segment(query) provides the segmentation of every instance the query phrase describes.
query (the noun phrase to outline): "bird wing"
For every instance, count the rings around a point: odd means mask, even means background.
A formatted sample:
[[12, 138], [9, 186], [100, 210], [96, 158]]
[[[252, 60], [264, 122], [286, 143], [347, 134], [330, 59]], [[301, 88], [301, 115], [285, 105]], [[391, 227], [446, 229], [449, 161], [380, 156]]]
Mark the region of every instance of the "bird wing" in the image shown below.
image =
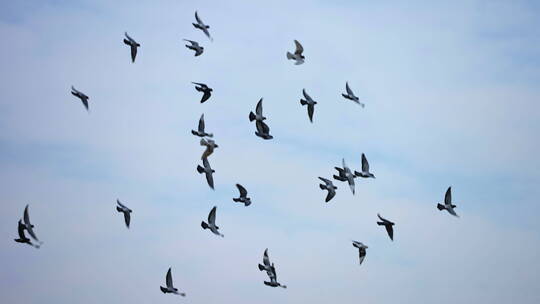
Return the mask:
[[89, 107], [88, 102], [88, 98], [81, 98], [81, 100], [86, 110], [88, 111]]
[[199, 86], [206, 87], [206, 84], [202, 83], [194, 82], [191, 83]]
[[134, 45], [130, 45], [131, 53], [132, 62], [134, 62], [137, 54], [137, 46], [133, 44]]
[[128, 229], [130, 225], [130, 212], [126, 211], [123, 211], [125, 222], [125, 223], [127, 227]]
[[353, 96], [354, 96], [354, 94], [350, 88], [348, 84], [348, 82], [346, 82], [346, 90], [348, 95]]
[[197, 42], [190, 40], [186, 39], [182, 39], [185, 41], [190, 42], [193, 47], [196, 43]]
[[454, 216], [459, 217], [455, 211], [453, 207], [449, 207], [451, 208], [446, 208], [446, 209], [450, 214]]
[[263, 109], [262, 103], [263, 99], [262, 97], [258, 102], [256, 108], [256, 114], [261, 115], [262, 115]]
[[325, 201], [328, 202], [333, 198], [336, 194], [335, 190], [333, 188], [329, 188], [328, 191], [327, 197], [326, 197]]
[[120, 207], [124, 209], [129, 209], [118, 200], [120, 199], [117, 199], [117, 203]]
[[362, 167], [362, 171], [367, 173], [368, 171], [369, 173], [369, 164], [366, 158], [364, 153], [363, 152], [361, 157]]
[[80, 91], [78, 91], [78, 90], [73, 87], [75, 86], [71, 86], [71, 90], [76, 93], [80, 93]]
[[305, 89], [303, 89], [303, 95], [307, 100], [312, 101], [313, 101], [311, 97], [306, 93]]
[[268, 254], [268, 249], [269, 248], [265, 249], [263, 256], [263, 264], [266, 266], [271, 267], [270, 262]]
[[331, 184], [332, 183], [331, 181], [327, 179], [322, 177], [317, 177], [327, 185]]
[[31, 222], [30, 222], [28, 209], [29, 205], [26, 205], [25, 209], [24, 210], [24, 222], [27, 227], [31, 227]]
[[347, 166], [343, 157], [342, 162], [342, 166], [345, 171], [345, 168], [347, 168]]
[[296, 40], [294, 40], [296, 47], [295, 54], [300, 55], [302, 54], [304, 50], [302, 45]]
[[200, 18], [199, 19], [198, 13], [196, 10], [195, 14], [195, 18], [198, 24], [200, 25], [204, 25], [204, 24]]
[[167, 273], [166, 276], [166, 284], [168, 288], [173, 288], [173, 283], [171, 271], [171, 268], [169, 268]]
[[130, 37], [127, 33], [126, 31], [125, 33], [125, 37], [131, 42], [135, 42], [133, 38]]
[[18, 222], [18, 234], [20, 239], [27, 239], [27, 238], [24, 233], [25, 225], [23, 224], [21, 218]]
[[444, 199], [445, 205], [451, 205], [452, 198], [451, 195], [451, 187], [449, 187], [446, 192], [445, 195], [445, 201]]
[[308, 115], [311, 122], [313, 121], [314, 107], [314, 106], [311, 102], [307, 107], [308, 111]]
[[202, 114], [199, 120], [198, 129], [199, 132], [204, 133], [205, 125], [204, 118], [204, 114]]
[[213, 176], [211, 172], [208, 172], [205, 174], [207, 182], [211, 189], [214, 189], [214, 185]]
[[203, 164], [204, 168], [211, 169], [209, 162], [207, 158], [204, 158], [203, 160]]
[[378, 218], [382, 221], [386, 223], [387, 222], [389, 221], [380, 216], [380, 214], [377, 214]]
[[257, 121], [256, 124], [257, 131], [262, 134], [268, 134], [270, 130], [270, 129], [267, 124], [262, 121]]
[[242, 197], [246, 197], [247, 195], [247, 191], [242, 185], [238, 184], [236, 184], [236, 186], [238, 189], [240, 193], [241, 198]]
[[386, 230], [391, 240], [393, 240], [393, 226], [391, 225], [385, 225]]
[[215, 225], [215, 221], [216, 213], [217, 206], [214, 206], [211, 210], [208, 216], [208, 220], [209, 224], [214, 225]]
[[359, 250], [359, 262], [361, 265], [366, 255], [366, 249], [364, 247], [360, 247]]
[[203, 103], [211, 97], [211, 92], [209, 90], [205, 90], [201, 100], [201, 103]]

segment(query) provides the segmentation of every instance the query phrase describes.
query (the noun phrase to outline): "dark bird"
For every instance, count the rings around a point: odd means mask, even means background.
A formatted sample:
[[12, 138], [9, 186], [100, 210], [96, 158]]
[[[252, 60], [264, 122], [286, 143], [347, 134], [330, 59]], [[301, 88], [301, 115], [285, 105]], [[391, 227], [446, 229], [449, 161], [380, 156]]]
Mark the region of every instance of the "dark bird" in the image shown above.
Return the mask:
[[193, 56], [199, 56], [203, 53], [204, 49], [204, 47], [200, 46], [198, 42], [190, 40], [184, 39], [182, 40], [189, 42], [190, 42], [191, 45], [185, 45], [187, 48], [195, 51], [195, 55]]
[[125, 32], [125, 37], [127, 38], [122, 41], [125, 43], [125, 44], [130, 46], [132, 63], [134, 63], [137, 53], [137, 48], [140, 47], [140, 44], [138, 43], [127, 34], [127, 32]]
[[342, 94], [343, 97], [347, 99], [351, 100], [363, 107], [365, 106], [364, 103], [359, 102], [359, 99], [353, 92], [350, 88], [348, 84], [348, 82], [346, 82], [346, 94]]
[[310, 118], [310, 122], [314, 122], [313, 121], [314, 105], [318, 103], [312, 99], [306, 92], [304, 88], [303, 91], [303, 95], [305, 99], [300, 99], [301, 106], [302, 105], [307, 105], [309, 120]]
[[322, 177], [318, 177], [320, 180], [324, 182], [324, 184], [320, 184], [320, 189], [329, 191], [326, 197], [325, 202], [328, 202], [335, 196], [337, 187], [333, 185], [333, 183], [332, 181]]
[[266, 271], [267, 275], [269, 276], [270, 282], [264, 281], [264, 284], [268, 286], [274, 287], [278, 287], [287, 288], [287, 286], [286, 285], [282, 285], [278, 282], [277, 281], [277, 276], [275, 268], [274, 263], [270, 263], [270, 261], [268, 255], [268, 249], [265, 249], [263, 256], [263, 264], [258, 264], [258, 267], [260, 271]]
[[202, 114], [199, 120], [198, 126], [198, 130], [197, 131], [193, 130], [191, 132], [193, 135], [201, 137], [213, 137], [213, 134], [211, 133], [206, 133], [205, 130], [204, 114]]
[[342, 160], [342, 164], [343, 168], [336, 167], [334, 168], [338, 171], [339, 175], [333, 175], [333, 178], [340, 181], [347, 181], [351, 190], [354, 196], [355, 192], [355, 185], [354, 178], [357, 178], [356, 177], [347, 166], [343, 158]]
[[197, 10], [195, 13], [195, 18], [197, 22], [198, 23], [192, 23], [195, 28], [202, 30], [207, 37], [212, 41], [213, 41], [213, 39], [210, 34], [208, 30], [211, 27], [209, 26], [204, 24], [203, 22], [198, 15]]
[[296, 48], [294, 54], [292, 54], [289, 52], [287, 52], [287, 59], [291, 60], [295, 60], [295, 65], [299, 65], [304, 63], [305, 56], [302, 55], [302, 54], [304, 50], [301, 44], [296, 40], [294, 40]]
[[36, 248], [39, 248], [40, 246], [36, 244], [33, 244], [30, 239], [26, 237], [24, 231], [26, 228], [21, 219], [18, 222], [18, 233], [19, 237], [17, 239], [13, 239], [17, 242], [20, 243], [27, 244]]
[[359, 264], [361, 265], [366, 255], [366, 249], [369, 247], [360, 242], [356, 241], [353, 240], [352, 243], [353, 246], [359, 249]]
[[392, 222], [383, 218], [378, 214], [377, 213], [378, 218], [382, 221], [376, 223], [380, 226], [385, 226], [386, 232], [387, 230], [388, 235], [393, 242], [393, 226], [396, 224]]
[[171, 273], [171, 268], [169, 268], [167, 273], [166, 276], [166, 287], [160, 286], [160, 290], [164, 293], [171, 293], [185, 297], [185, 295], [187, 294], [178, 292], [178, 289], [173, 286], [172, 274]]
[[206, 230], [207, 229], [208, 229], [214, 234], [219, 236], [224, 237], [224, 235], [218, 232], [219, 228], [215, 223], [216, 213], [217, 206], [214, 206], [211, 210], [208, 216], [208, 223], [207, 223], [203, 221], [201, 223], [201, 227]]
[[211, 189], [214, 190], [214, 186], [213, 175], [212, 175], [215, 171], [210, 166], [209, 162], [207, 158], [203, 158], [203, 167], [199, 165], [197, 166], [197, 170], [200, 174], [205, 173], [206, 179]]
[[251, 204], [251, 200], [248, 196], [247, 198], [247, 191], [242, 185], [238, 184], [236, 184], [237, 189], [238, 188], [240, 195], [238, 198], [233, 198], [233, 201], [236, 202], [243, 203], [246, 207], [250, 205]]
[[89, 110], [88, 101], [89, 97], [83, 93], [77, 90], [72, 86], [71, 87], [71, 94], [79, 98], [82, 102], [87, 111]]
[[256, 123], [256, 127], [257, 131], [255, 132], [256, 136], [260, 137], [266, 140], [272, 139], [274, 137], [268, 133], [271, 131], [269, 127], [265, 122], [257, 120]]
[[251, 122], [255, 120], [260, 121], [262, 121], [266, 119], [267, 118], [263, 116], [263, 107], [262, 103], [263, 99], [262, 97], [258, 102], [256, 106], [256, 110], [254, 114], [252, 111], [249, 114], [249, 119]]
[[42, 243], [37, 237], [34, 231], [33, 232], [34, 225], [31, 224], [29, 216], [28, 207], [30, 206], [26, 205], [23, 216], [24, 226], [25, 229], [29, 234], [32, 238], [40, 244], [42, 244]]
[[206, 139], [202, 138], [200, 141], [200, 145], [203, 146], [207, 147], [206, 148], [202, 155], [201, 159], [203, 159], [203, 160], [209, 156], [213, 153], [214, 149], [219, 147], [215, 142], [214, 140], [210, 139]]
[[442, 211], [443, 210], [447, 210], [450, 214], [454, 216], [459, 217], [453, 209], [457, 207], [452, 202], [451, 187], [449, 187], [446, 192], [445, 195], [444, 203], [442, 204], [437, 204], [437, 208]]
[[116, 210], [121, 213], [123, 213], [126, 226], [129, 230], [130, 222], [130, 215], [132, 211], [132, 210], [128, 208], [124, 205], [117, 199], [117, 205]]
[[270, 271], [272, 270], [271, 267], [273, 266], [270, 262], [268, 254], [268, 248], [266, 248], [263, 254], [263, 264], [258, 264], [258, 267], [260, 271], [272, 272]]
[[364, 153], [363, 152], [361, 157], [362, 167], [361, 172], [355, 171], [355, 175], [364, 178], [375, 178], [375, 176], [371, 173], [369, 171], [369, 164], [366, 158]]
[[203, 83], [191, 82], [196, 85], [195, 89], [200, 92], [203, 92], [203, 95], [201, 99], [200, 103], [204, 103], [206, 101], [211, 97], [211, 92], [214, 90], [206, 85], [206, 84]]

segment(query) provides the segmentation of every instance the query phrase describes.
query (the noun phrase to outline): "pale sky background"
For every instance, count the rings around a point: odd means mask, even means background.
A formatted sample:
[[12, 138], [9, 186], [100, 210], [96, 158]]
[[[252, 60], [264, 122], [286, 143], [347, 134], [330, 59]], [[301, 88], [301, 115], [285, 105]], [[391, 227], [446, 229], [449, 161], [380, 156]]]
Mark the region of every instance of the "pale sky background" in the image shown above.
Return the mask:
[[[262, 303], [539, 303], [540, 255], [539, 189], [540, 71], [540, 4], [531, 1], [324, 1], [102, 1], [2, 1], [0, 7], [0, 179], [2, 198], [0, 209], [0, 303]], [[354, 170], [360, 167], [360, 153], [366, 153], [377, 180], [357, 180], [357, 194], [353, 196], [345, 183], [336, 182], [338, 194], [326, 205], [316, 176], [330, 177], [343, 156]], [[212, 191], [195, 169], [203, 149], [189, 130], [194, 129], [202, 112], [220, 147], [209, 159], [215, 172], [216, 191]], [[38, 235], [46, 243], [38, 250], [14, 242], [18, 221], [27, 203]], [[247, 116], [261, 96], [274, 140], [266, 141], [256, 137]], [[286, 290], [264, 286], [265, 275], [256, 268], [266, 247]], [[223, 239], [201, 229], [200, 223], [215, 204]], [[460, 219], [435, 209], [451, 184]], [[160, 293], [168, 267], [172, 267], [175, 286], [188, 294], [185, 298]], [[294, 38], [303, 43], [307, 63], [296, 67], [284, 55], [294, 48]], [[313, 125], [299, 101], [304, 87], [317, 102]], [[232, 202], [238, 181], [247, 188], [254, 203], [247, 208]], [[215, 89], [211, 100], [201, 105], [191, 81], [204, 82]], [[117, 197], [133, 210], [131, 227], [128, 231], [114, 205]], [[122, 43], [124, 30], [141, 44], [135, 65], [131, 63], [128, 47]], [[376, 223], [377, 212], [396, 223], [394, 243]], [[340, 97], [346, 81], [366, 104], [364, 109]], [[195, 9], [210, 27], [213, 43], [192, 26]], [[198, 40], [206, 49], [200, 58], [185, 48], [182, 38]], [[366, 258], [361, 266], [350, 239], [360, 240], [369, 246]], [[90, 114], [70, 92], [71, 84], [90, 97]]]

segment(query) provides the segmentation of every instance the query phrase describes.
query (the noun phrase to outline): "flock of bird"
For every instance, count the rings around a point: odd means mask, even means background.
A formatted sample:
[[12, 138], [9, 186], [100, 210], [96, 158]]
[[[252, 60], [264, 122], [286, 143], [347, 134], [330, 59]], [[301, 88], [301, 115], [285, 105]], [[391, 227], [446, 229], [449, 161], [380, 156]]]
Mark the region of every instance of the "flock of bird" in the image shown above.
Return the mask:
[[[206, 147], [201, 157], [202, 165], [196, 167], [197, 173], [204, 174], [210, 188], [214, 189], [213, 175], [215, 171], [211, 166], [208, 158], [218, 146], [213, 139], [213, 134], [205, 131], [204, 113], [199, 120], [197, 131], [192, 129], [191, 134], [201, 138], [200, 145]], [[355, 178], [376, 178], [371, 171], [366, 155], [361, 154], [361, 171], [351, 170], [342, 158], [342, 167], [335, 167], [337, 174], [332, 177], [338, 181], [347, 182], [353, 195], [355, 194]], [[18, 238], [14, 241], [38, 248], [44, 243], [39, 240], [34, 231], [34, 226], [30, 221], [28, 205], [25, 206], [23, 218], [18, 221]], [[250, 112], [248, 117], [251, 122], [255, 121], [256, 130], [255, 135], [265, 140], [269, 140], [274, 137], [270, 134], [270, 128], [265, 122], [266, 118], [263, 114], [263, 99], [261, 98], [256, 105], [255, 112]], [[278, 282], [274, 263], [271, 263], [268, 254], [268, 247], [263, 252], [263, 263], [258, 265], [259, 271], [265, 271], [270, 280], [263, 283], [268, 286], [287, 288], [287, 286]], [[215, 206], [209, 211], [207, 222], [201, 221], [201, 228], [210, 230], [213, 234], [224, 237], [216, 223], [216, 215], [217, 207]], [[289, 60], [293, 60], [295, 65], [302, 65], [305, 61], [304, 50], [299, 41], [295, 40], [295, 53], [287, 52], [285, 57]], [[452, 215], [458, 217], [454, 209], [457, 206], [453, 204], [451, 194], [451, 186], [446, 191], [444, 202], [437, 204], [437, 208], [441, 211], [445, 210]], [[317, 177], [324, 183], [319, 185], [320, 189], [328, 192], [324, 202], [328, 203], [336, 194], [337, 187], [333, 184], [332, 180], [322, 177]], [[308, 118], [312, 124], [316, 101], [303, 89], [303, 98], [299, 100], [302, 106], [307, 105]], [[187, 295], [173, 286], [171, 267], [166, 274], [166, 287], [160, 286], [160, 290], [164, 293], [170, 293], [182, 296]], [[246, 207], [250, 206], [252, 202], [247, 190], [241, 184], [236, 184], [239, 194], [239, 198], [233, 198], [233, 202], [242, 203]], [[384, 226], [389, 237], [393, 242], [395, 223], [377, 214], [378, 218], [377, 225]], [[123, 42], [130, 47], [131, 59], [134, 64], [136, 59], [138, 47], [142, 46], [126, 33]], [[204, 83], [193, 82], [197, 91], [203, 93], [200, 103], [203, 103], [210, 99], [213, 90]], [[132, 210], [117, 200], [117, 211], [123, 214], [126, 227], [130, 227], [131, 216]], [[212, 41], [208, 25], [204, 24], [196, 11], [195, 14], [196, 23], [192, 23], [194, 27], [200, 30]], [[341, 96], [358, 104], [363, 108], [365, 106], [353, 92], [347, 82], [345, 87], [347, 91]], [[367, 246], [361, 242], [352, 240], [352, 245], [359, 250], [359, 265], [363, 262], [366, 255]], [[79, 98], [88, 112], [89, 109], [89, 97], [71, 86], [71, 94]], [[183, 39], [191, 44], [185, 46], [191, 50], [195, 51], [195, 56], [203, 55], [204, 49], [197, 41]], [[27, 237], [25, 231], [30, 235], [31, 239]]]

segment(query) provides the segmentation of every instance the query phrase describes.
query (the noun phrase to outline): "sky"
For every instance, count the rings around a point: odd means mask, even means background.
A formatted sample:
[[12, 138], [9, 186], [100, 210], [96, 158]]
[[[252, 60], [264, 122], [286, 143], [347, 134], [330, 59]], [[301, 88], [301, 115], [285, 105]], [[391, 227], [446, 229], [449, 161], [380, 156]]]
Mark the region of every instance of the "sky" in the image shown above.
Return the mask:
[[[0, 179], [2, 198], [0, 212], [0, 301], [4, 303], [302, 303], [482, 303], [539, 303], [540, 245], [539, 198], [540, 169], [538, 132], [540, 128], [540, 5], [532, 1], [263, 1], [30, 1], [0, 2]], [[354, 197], [346, 184], [335, 180], [338, 195], [327, 204], [317, 176], [331, 178], [343, 157], [351, 168], [360, 169], [360, 154], [365, 153], [376, 179], [358, 179]], [[210, 157], [216, 188], [213, 192], [196, 170], [203, 148], [192, 134], [202, 113], [219, 147]], [[17, 237], [17, 223], [27, 203], [36, 233], [45, 243], [39, 250], [12, 241]], [[273, 140], [257, 138], [247, 116], [261, 97]], [[258, 270], [265, 247], [276, 266], [279, 279], [288, 289], [265, 287], [266, 275]], [[213, 206], [217, 206], [217, 220], [223, 239], [199, 227]], [[450, 185], [460, 219], [436, 209]], [[188, 296], [164, 295], [158, 290], [171, 266], [175, 285]], [[296, 67], [284, 54], [294, 49], [294, 38], [304, 44], [306, 63]], [[313, 125], [299, 102], [303, 88], [317, 101]], [[192, 26], [195, 9], [210, 27], [213, 43]], [[135, 64], [131, 63], [129, 48], [122, 43], [124, 31], [141, 44]], [[237, 182], [246, 187], [253, 202], [249, 207], [234, 203]], [[203, 104], [191, 81], [204, 82], [214, 89], [211, 99]], [[124, 226], [122, 215], [115, 211], [116, 198], [133, 210], [130, 230]], [[378, 213], [396, 223], [393, 243], [382, 228], [376, 225]], [[347, 80], [366, 108], [341, 98]], [[206, 49], [203, 55], [195, 58], [182, 39], [198, 40]], [[70, 92], [71, 84], [89, 96], [90, 112]], [[362, 266], [351, 240], [358, 240], [369, 246]]]

